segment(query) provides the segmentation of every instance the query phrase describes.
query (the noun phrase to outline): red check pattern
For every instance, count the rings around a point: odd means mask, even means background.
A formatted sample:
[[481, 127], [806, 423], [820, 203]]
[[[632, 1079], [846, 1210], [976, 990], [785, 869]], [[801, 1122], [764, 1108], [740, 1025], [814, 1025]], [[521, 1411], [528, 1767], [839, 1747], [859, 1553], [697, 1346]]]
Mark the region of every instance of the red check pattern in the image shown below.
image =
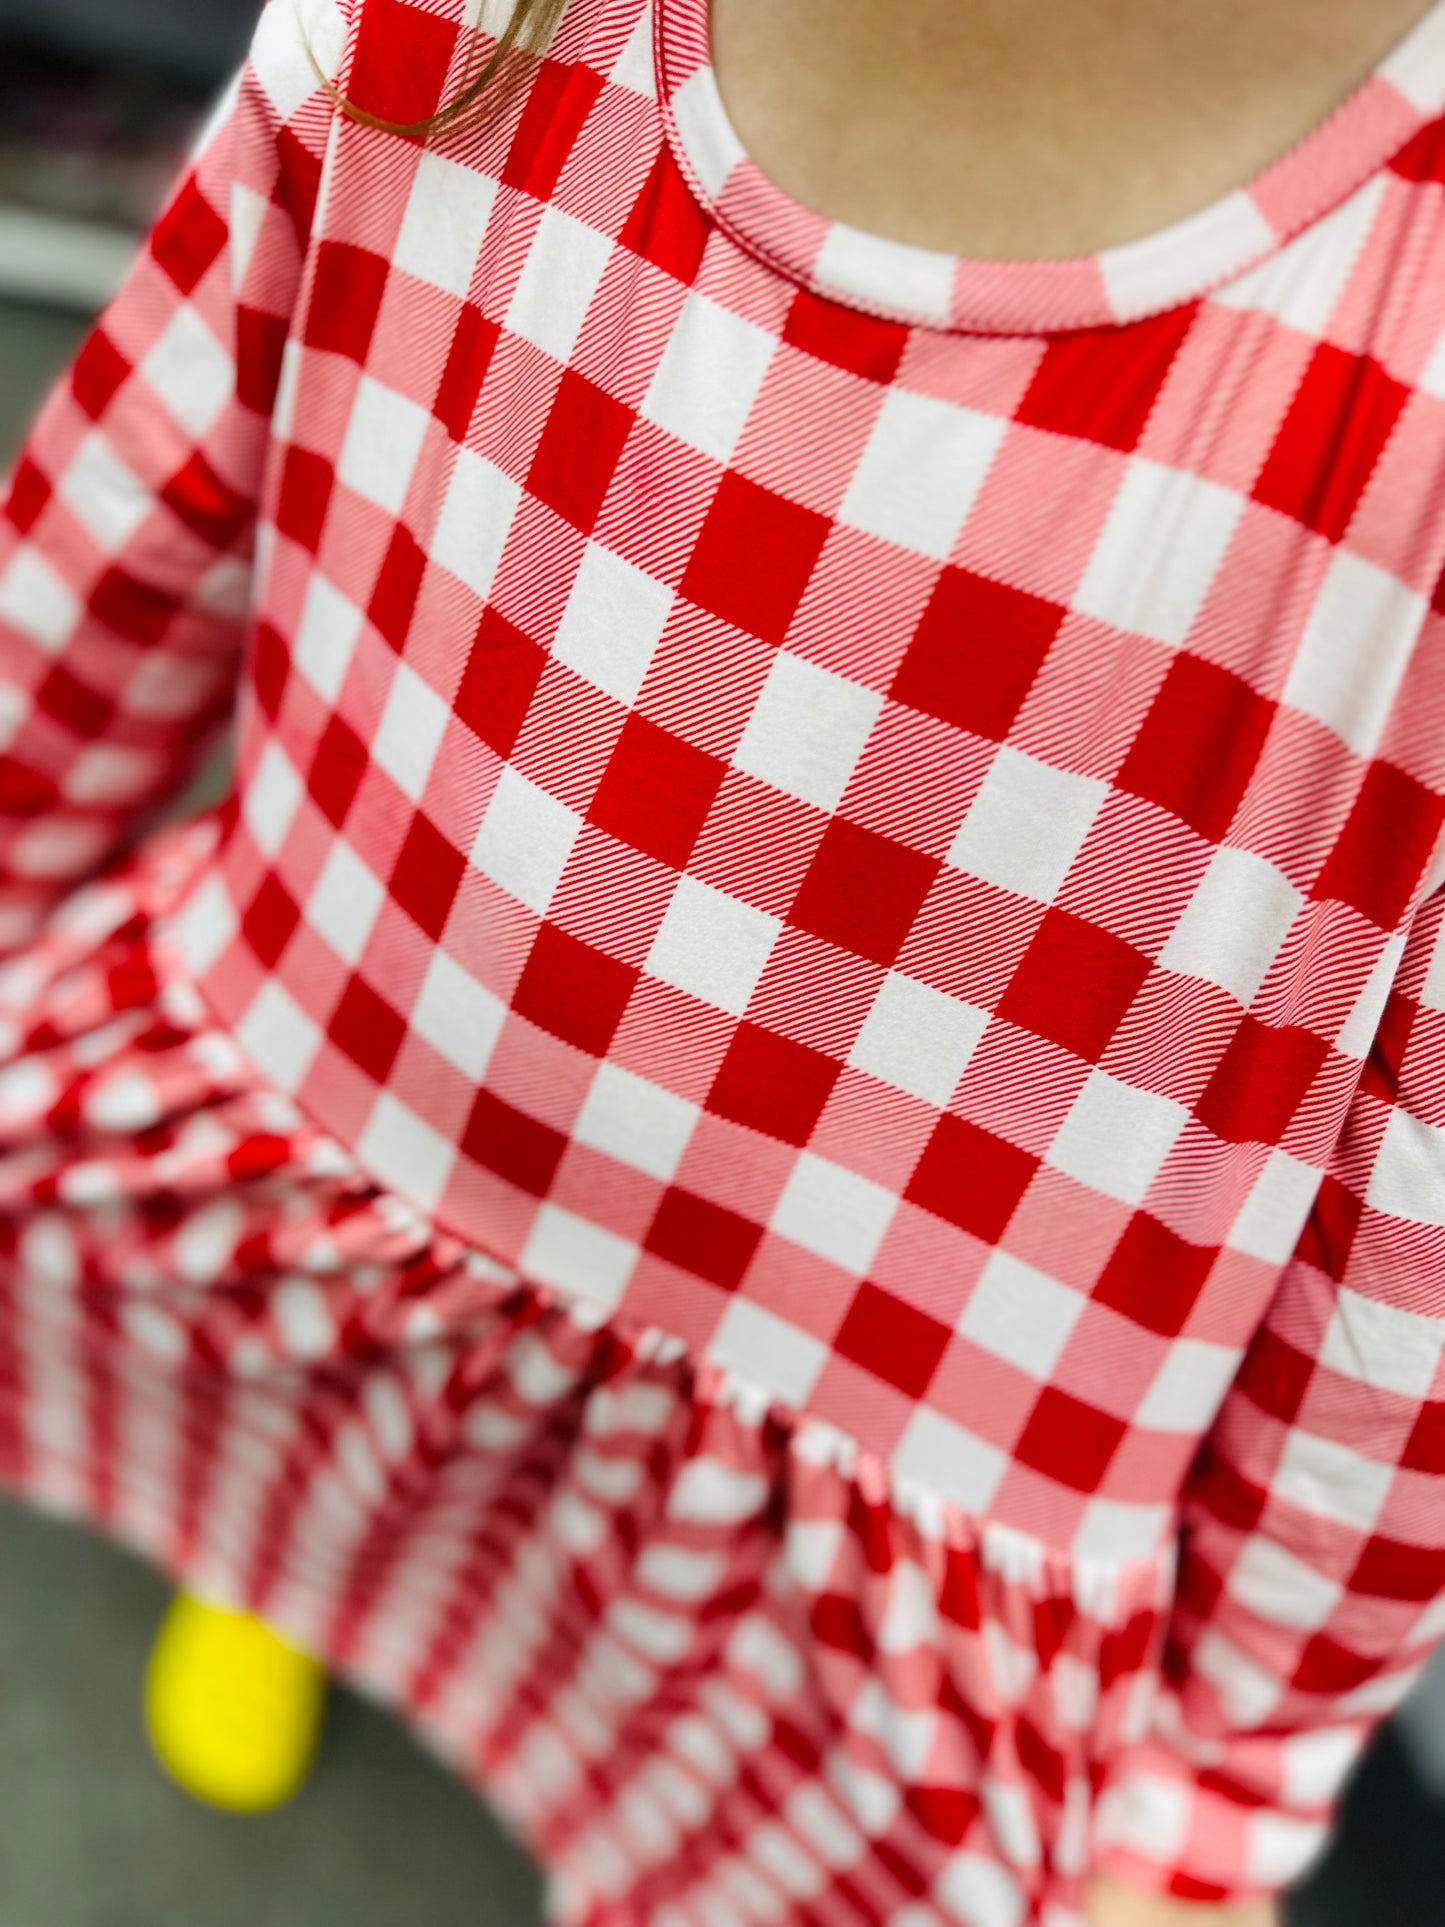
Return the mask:
[[[553, 1865], [566, 1921], [1075, 1922], [1090, 1863], [1187, 1896], [1272, 1890], [1308, 1862], [1357, 1748], [1445, 1629], [1440, 1433], [1445, 1343], [1445, 684], [1445, 282], [1418, 269], [1445, 244], [1445, 8], [1436, 7], [1321, 134], [1205, 220], [1087, 264], [959, 263], [820, 222], [767, 184], [738, 147], [708, 70], [702, 0], [574, 0], [554, 47], [494, 122], [425, 146], [336, 117], [279, 6], [134, 272], [31, 434], [0, 527], [0, 857], [6, 942], [7, 1475], [273, 1611], [447, 1737]], [[442, 99], [469, 55], [454, 0], [312, 0], [312, 46], [363, 106], [411, 121]], [[216, 819], [79, 897], [221, 729], [240, 688], [236, 794]], [[592, 1394], [618, 1373], [658, 1417], [595, 1456]], [[265, 1460], [217, 1420], [233, 1400], [297, 1444]], [[228, 1479], [251, 1494], [244, 1527], [203, 1496]], [[383, 1464], [357, 1439], [407, 1438]]]

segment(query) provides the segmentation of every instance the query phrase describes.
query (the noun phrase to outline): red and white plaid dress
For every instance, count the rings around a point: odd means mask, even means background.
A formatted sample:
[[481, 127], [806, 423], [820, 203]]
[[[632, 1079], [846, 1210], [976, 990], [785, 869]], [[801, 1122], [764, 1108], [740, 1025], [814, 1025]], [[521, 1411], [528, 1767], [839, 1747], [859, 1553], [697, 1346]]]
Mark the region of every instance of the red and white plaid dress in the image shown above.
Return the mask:
[[[1338, 112], [1248, 188], [1153, 238], [1070, 263], [962, 261], [827, 222], [778, 191], [738, 145], [709, 67], [706, 0], [578, 0], [500, 114], [424, 143], [339, 117], [279, 0], [142, 257], [32, 432], [0, 527], [0, 1473], [15, 1492], [95, 1521], [189, 1581], [265, 1612], [401, 1711], [494, 1801], [546, 1864], [565, 1927], [1069, 1927], [1091, 1865], [1188, 1897], [1270, 1891], [1308, 1865], [1363, 1740], [1445, 1628], [1445, 5], [1438, 5]], [[308, 0], [311, 45], [362, 107], [414, 122], [471, 71], [463, 0]], [[157, 813], [221, 732], [239, 690], [239, 774], [218, 812], [157, 832]]]

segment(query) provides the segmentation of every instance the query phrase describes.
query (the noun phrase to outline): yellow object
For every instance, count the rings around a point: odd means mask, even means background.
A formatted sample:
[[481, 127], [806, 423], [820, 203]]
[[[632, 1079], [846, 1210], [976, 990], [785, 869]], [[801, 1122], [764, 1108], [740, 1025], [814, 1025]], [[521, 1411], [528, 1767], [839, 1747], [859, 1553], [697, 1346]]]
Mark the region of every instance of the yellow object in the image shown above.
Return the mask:
[[183, 1591], [172, 1599], [152, 1649], [145, 1685], [145, 1717], [150, 1741], [162, 1766], [183, 1789], [206, 1804], [237, 1813], [260, 1813], [281, 1805], [294, 1796], [308, 1777], [322, 1726], [326, 1688], [326, 1671], [316, 1660], [292, 1646], [257, 1617], [209, 1604]]

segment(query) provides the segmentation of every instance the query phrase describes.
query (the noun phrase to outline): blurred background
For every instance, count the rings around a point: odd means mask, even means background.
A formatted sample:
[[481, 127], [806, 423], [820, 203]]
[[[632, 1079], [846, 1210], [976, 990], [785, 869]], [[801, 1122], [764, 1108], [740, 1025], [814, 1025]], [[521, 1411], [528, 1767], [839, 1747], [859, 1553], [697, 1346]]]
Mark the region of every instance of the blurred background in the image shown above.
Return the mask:
[[[398, 1927], [530, 1927], [540, 1917], [536, 1874], [476, 1801], [381, 1710], [338, 1692], [315, 1776], [294, 1805], [264, 1819], [229, 1819], [189, 1802], [152, 1764], [139, 1716], [143, 1664], [167, 1594], [161, 1580], [129, 1555], [66, 1523], [0, 1504], [0, 1927]], [[116, 284], [208, 104], [245, 47], [259, 0], [0, 0], [0, 476], [9, 465], [30, 415]], [[1291, 1904], [1290, 1927], [1445, 1927], [1445, 1654], [1401, 1714], [1385, 1727], [1352, 1786], [1335, 1846]]]

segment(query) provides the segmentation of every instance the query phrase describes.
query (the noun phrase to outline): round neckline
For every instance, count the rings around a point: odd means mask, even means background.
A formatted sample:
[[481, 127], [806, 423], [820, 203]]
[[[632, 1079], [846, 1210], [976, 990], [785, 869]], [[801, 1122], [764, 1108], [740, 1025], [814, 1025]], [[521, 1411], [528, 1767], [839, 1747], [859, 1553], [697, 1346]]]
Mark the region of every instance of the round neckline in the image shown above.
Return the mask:
[[1445, 112], [1445, 0], [1438, 0], [1328, 116], [1253, 179], [1201, 210], [1129, 243], [1070, 258], [996, 259], [948, 254], [856, 228], [806, 207], [764, 173], [743, 145], [727, 112], [711, 64], [710, 0], [652, 0], [655, 80], [667, 140], [687, 183], [708, 214], [745, 250], [808, 290], [884, 319], [948, 332], [987, 334], [1046, 334], [1129, 324], [1197, 299], [1253, 269], [1364, 186], [1421, 129]]

